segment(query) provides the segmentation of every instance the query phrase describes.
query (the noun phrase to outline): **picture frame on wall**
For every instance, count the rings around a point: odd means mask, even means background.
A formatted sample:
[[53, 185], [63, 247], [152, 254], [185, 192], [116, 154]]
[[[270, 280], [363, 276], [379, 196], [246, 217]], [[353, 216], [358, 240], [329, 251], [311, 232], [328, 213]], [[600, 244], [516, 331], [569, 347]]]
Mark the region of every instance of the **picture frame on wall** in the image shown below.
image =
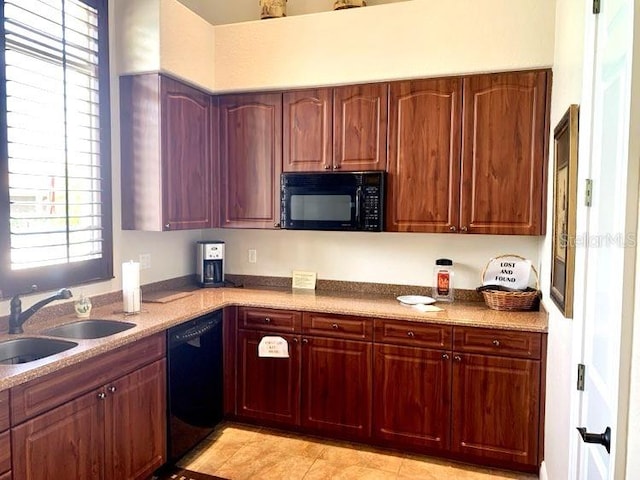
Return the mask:
[[552, 235], [552, 256], [550, 297], [566, 318], [573, 318], [573, 311], [576, 229], [577, 187], [578, 148], [579, 118], [579, 106], [572, 103], [554, 129], [553, 212]]

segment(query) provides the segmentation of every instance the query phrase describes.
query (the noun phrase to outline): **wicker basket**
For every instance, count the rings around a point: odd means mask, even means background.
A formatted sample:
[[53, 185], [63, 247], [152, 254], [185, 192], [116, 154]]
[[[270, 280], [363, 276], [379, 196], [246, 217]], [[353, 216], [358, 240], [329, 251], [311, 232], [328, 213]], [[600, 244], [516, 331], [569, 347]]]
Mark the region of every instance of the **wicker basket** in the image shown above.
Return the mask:
[[[534, 289], [521, 292], [511, 292], [496, 290], [483, 290], [482, 292], [485, 302], [489, 308], [496, 310], [507, 311], [520, 311], [533, 310], [538, 308], [541, 292], [539, 289], [539, 282], [538, 273], [534, 266], [530, 265], [534, 273], [536, 285]], [[491, 260], [508, 257], [527, 260], [519, 255], [511, 254], [498, 256], [489, 261], [483, 270], [481, 276], [481, 281], [484, 281], [484, 276]]]

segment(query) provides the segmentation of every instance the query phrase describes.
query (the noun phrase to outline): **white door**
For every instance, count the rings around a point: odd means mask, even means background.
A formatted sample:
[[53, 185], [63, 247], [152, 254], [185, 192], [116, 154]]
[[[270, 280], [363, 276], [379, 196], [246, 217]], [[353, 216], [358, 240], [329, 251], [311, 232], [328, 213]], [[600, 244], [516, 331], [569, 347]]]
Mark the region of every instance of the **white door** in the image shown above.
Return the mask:
[[[625, 269], [625, 265], [634, 265], [635, 251], [630, 244], [626, 224], [627, 217], [636, 211], [632, 201], [636, 197], [634, 181], [627, 181], [631, 81], [632, 39], [634, 11], [634, 0], [602, 0], [600, 14], [588, 17], [586, 31], [592, 33], [593, 45], [586, 45], [585, 66], [585, 83], [588, 93], [583, 97], [585, 108], [581, 113], [580, 135], [587, 134], [587, 141], [581, 141], [580, 159], [581, 169], [587, 168], [594, 185], [592, 206], [577, 217], [584, 222], [577, 231], [587, 232], [577, 239], [584, 244], [585, 250], [576, 258], [586, 263], [578, 270], [584, 273], [583, 279], [577, 279], [575, 300], [577, 304], [575, 322], [582, 322], [582, 362], [586, 367], [585, 389], [579, 400], [578, 427], [583, 427], [588, 434], [603, 434], [608, 427], [611, 432], [610, 454], [602, 445], [578, 441], [577, 453], [576, 480], [593, 480], [622, 478], [623, 472], [615, 472], [616, 454], [624, 454], [625, 446], [617, 444], [620, 381], [621, 339], [622, 326], [626, 319], [624, 304], [633, 298], [633, 270]], [[587, 440], [596, 441], [597, 437], [586, 436]]]

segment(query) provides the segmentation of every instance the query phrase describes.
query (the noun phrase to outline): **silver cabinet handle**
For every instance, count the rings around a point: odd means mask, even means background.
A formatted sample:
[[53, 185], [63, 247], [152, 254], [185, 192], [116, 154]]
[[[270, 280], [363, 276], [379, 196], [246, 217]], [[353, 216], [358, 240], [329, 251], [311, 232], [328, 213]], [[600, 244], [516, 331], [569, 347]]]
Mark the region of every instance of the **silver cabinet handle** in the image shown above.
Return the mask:
[[329, 165], [324, 165], [324, 169], [327, 170], [331, 169], [331, 166]]
[[169, 230], [170, 230], [170, 223], [166, 223], [165, 226], [166, 229]]
[[467, 226], [462, 226], [460, 230], [463, 232], [467, 232], [468, 229]]
[[97, 394], [97, 398], [102, 400], [106, 398], [106, 394], [104, 392], [100, 392]]
[[302, 343], [304, 344], [308, 344], [309, 342], [309, 340], [305, 338], [303, 340], [302, 338]]
[[415, 335], [413, 331], [408, 331], [407, 334], [408, 336], [413, 338], [414, 336], [415, 338]]
[[340, 327], [339, 326], [337, 323], [333, 323], [331, 327], [332, 327], [332, 329], [336, 330]]
[[497, 347], [501, 346], [500, 345], [500, 341], [496, 339], [492, 341], [493, 345]]
[[116, 386], [109, 386], [108, 388], [107, 386], [107, 391], [110, 393], [115, 393], [117, 389]]
[[294, 337], [292, 340], [293, 343], [298, 343], [298, 341], [299, 341], [297, 337]]
[[271, 319], [268, 317], [267, 316], [264, 320], [264, 322], [268, 324], [271, 323]]
[[449, 229], [451, 232], [455, 232], [456, 230], [456, 226], [451, 225], [449, 228]]
[[461, 362], [462, 361], [462, 357], [459, 355], [454, 355], [454, 360], [458, 362]]
[[445, 360], [449, 359], [449, 354], [445, 353], [444, 353], [441, 355], [442, 359], [446, 359]]

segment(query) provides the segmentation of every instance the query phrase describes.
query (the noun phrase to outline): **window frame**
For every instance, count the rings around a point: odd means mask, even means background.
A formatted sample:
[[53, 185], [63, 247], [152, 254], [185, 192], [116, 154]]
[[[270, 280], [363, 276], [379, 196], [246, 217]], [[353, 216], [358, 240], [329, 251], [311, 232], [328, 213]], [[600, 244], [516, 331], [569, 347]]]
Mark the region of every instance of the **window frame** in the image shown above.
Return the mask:
[[24, 293], [32, 290], [32, 285], [36, 285], [38, 291], [43, 291], [113, 279], [113, 229], [112, 206], [110, 98], [108, 0], [75, 0], [96, 9], [98, 13], [98, 25], [99, 105], [101, 181], [103, 243], [101, 258], [63, 264], [19, 270], [11, 270], [10, 248], [10, 210], [8, 162], [6, 79], [4, 9], [5, 1], [1, 0], [0, 5], [0, 298], [7, 298], [18, 293]]

